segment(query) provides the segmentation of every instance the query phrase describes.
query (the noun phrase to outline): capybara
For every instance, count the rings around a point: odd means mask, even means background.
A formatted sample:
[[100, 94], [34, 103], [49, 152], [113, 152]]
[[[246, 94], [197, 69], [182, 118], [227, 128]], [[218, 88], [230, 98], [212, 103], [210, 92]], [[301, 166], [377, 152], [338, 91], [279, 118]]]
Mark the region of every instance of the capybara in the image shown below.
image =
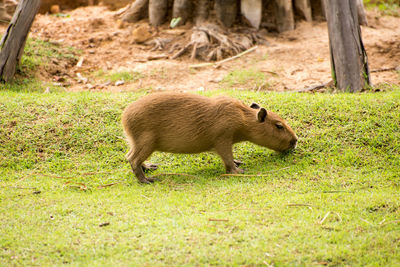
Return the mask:
[[129, 105], [124, 111], [122, 117], [122, 122], [125, 134], [130, 145], [130, 150], [126, 156], [134, 173], [141, 183], [152, 183], [154, 179], [146, 178], [143, 171], [144, 167], [143, 162], [155, 151], [178, 153], [197, 153], [214, 150], [222, 159], [227, 173], [242, 173], [233, 158], [232, 145], [237, 142], [248, 141], [281, 152], [287, 151], [295, 148], [297, 141], [297, 136], [288, 124], [276, 114], [261, 107], [254, 103], [249, 107], [238, 100], [228, 97], [220, 97], [210, 98], [203, 96], [186, 93], [156, 93], [145, 96]]

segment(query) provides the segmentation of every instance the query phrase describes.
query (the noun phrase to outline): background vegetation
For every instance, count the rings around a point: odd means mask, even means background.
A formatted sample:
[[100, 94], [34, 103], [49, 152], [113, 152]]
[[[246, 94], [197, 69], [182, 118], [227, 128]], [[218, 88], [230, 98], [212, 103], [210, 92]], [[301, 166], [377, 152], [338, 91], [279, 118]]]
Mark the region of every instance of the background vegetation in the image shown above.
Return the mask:
[[[220, 176], [225, 172], [219, 158], [211, 153], [192, 155], [153, 154], [150, 161], [160, 164], [159, 169], [150, 175], [157, 175], [161, 181], [151, 185], [138, 184], [124, 158], [127, 149], [119, 118], [124, 107], [148, 92], [123, 93], [65, 92], [59, 86], [46, 90], [52, 84], [43, 84], [34, 74], [36, 70], [46, 64], [46, 59], [62, 55], [75, 57], [78, 52], [67, 49], [71, 53], [39, 40], [29, 42], [19, 75], [14, 83], [0, 85], [0, 265], [36, 265], [40, 266], [70, 264], [77, 265], [244, 265], [248, 266], [271, 265], [329, 265], [396, 266], [400, 264], [400, 200], [399, 196], [400, 178], [400, 87], [394, 84], [381, 92], [366, 92], [358, 94], [311, 94], [255, 92], [235, 90], [235, 86], [249, 79], [256, 84], [266, 83], [256, 72], [241, 73], [237, 69], [222, 81], [220, 90], [202, 93], [208, 96], [223, 94], [238, 98], [247, 103], [256, 102], [282, 115], [300, 136], [298, 147], [293, 153], [282, 155], [249, 143], [235, 145], [235, 158], [243, 161], [247, 176]], [[109, 79], [141, 79], [140, 75], [107, 73]]]

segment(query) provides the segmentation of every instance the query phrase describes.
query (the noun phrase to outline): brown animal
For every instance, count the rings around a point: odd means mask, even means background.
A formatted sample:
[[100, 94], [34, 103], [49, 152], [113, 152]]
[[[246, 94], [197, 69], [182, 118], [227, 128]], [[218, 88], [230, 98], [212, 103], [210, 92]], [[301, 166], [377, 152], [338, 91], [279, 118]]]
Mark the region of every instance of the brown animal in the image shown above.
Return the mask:
[[233, 160], [232, 145], [237, 142], [248, 141], [281, 152], [290, 150], [295, 148], [297, 141], [297, 136], [287, 123], [277, 115], [253, 103], [250, 107], [235, 99], [224, 97], [211, 98], [185, 93], [157, 93], [148, 95], [129, 105], [123, 112], [122, 121], [124, 131], [130, 145], [130, 150], [126, 156], [134, 173], [140, 182], [145, 183], [155, 182], [153, 178], [146, 178], [143, 171], [146, 167], [142, 163], [155, 151], [178, 153], [198, 153], [213, 150], [217, 152], [224, 162], [227, 173], [243, 173], [237, 166], [239, 162]]

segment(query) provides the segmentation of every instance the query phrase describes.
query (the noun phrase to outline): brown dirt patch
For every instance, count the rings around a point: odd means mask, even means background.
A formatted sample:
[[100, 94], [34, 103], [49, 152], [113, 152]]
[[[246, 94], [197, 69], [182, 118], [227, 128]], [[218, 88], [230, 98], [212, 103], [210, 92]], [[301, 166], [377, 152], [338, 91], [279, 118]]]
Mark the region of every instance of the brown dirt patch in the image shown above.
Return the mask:
[[[296, 30], [281, 34], [263, 33], [269, 44], [268, 46], [259, 46], [256, 51], [226, 64], [219, 68], [209, 67], [193, 70], [188, 67], [193, 64], [203, 63], [196, 60], [190, 60], [190, 55], [175, 60], [161, 58], [168, 54], [168, 49], [151, 51], [157, 41], [166, 42], [176, 40], [186, 41], [191, 33], [189, 25], [173, 30], [168, 29], [168, 24], [156, 30], [147, 26], [146, 20], [133, 24], [124, 24], [118, 21], [115, 15], [117, 11], [110, 11], [100, 5], [75, 9], [69, 12], [67, 18], [48, 15], [38, 15], [32, 28], [31, 36], [71, 46], [81, 50], [83, 61], [80, 68], [59, 62], [55, 64], [65, 70], [66, 78], [71, 85], [67, 90], [105, 90], [118, 91], [147, 89], [160, 90], [178, 90], [182, 91], [218, 89], [225, 85], [220, 80], [233, 70], [242, 69], [250, 69], [264, 73], [269, 86], [264, 87], [260, 90], [296, 90], [330, 81], [331, 76], [327, 27], [325, 22], [310, 23], [302, 22], [297, 24]], [[400, 66], [400, 18], [379, 15], [376, 11], [368, 11], [369, 27], [362, 27], [363, 40], [369, 57], [370, 70], [375, 70]], [[87, 74], [100, 69], [111, 71], [136, 71], [142, 73], [141, 78], [136, 81], [117, 86], [94, 80]], [[400, 84], [399, 72], [394, 71], [372, 72], [372, 80], [374, 84], [385, 83]], [[137, 32], [144, 30], [149, 39], [136, 44]], [[64, 74], [54, 74], [50, 67], [48, 75], [41, 75], [54, 81]], [[241, 89], [256, 89], [252, 83], [237, 86]], [[79, 75], [89, 77], [88, 84], [83, 83]], [[147, 60], [158, 56], [162, 59]], [[144, 29], [135, 30], [140, 27]]]

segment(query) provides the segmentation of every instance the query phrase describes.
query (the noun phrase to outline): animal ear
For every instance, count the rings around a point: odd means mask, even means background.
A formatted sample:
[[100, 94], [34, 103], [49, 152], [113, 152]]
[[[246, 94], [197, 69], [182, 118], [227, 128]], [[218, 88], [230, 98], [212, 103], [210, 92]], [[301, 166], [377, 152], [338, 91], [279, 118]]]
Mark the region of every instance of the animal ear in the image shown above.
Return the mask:
[[257, 103], [253, 103], [249, 106], [253, 109], [260, 109], [260, 107]]
[[265, 108], [261, 108], [258, 113], [257, 116], [259, 122], [264, 122], [266, 117], [267, 117], [267, 110]]

